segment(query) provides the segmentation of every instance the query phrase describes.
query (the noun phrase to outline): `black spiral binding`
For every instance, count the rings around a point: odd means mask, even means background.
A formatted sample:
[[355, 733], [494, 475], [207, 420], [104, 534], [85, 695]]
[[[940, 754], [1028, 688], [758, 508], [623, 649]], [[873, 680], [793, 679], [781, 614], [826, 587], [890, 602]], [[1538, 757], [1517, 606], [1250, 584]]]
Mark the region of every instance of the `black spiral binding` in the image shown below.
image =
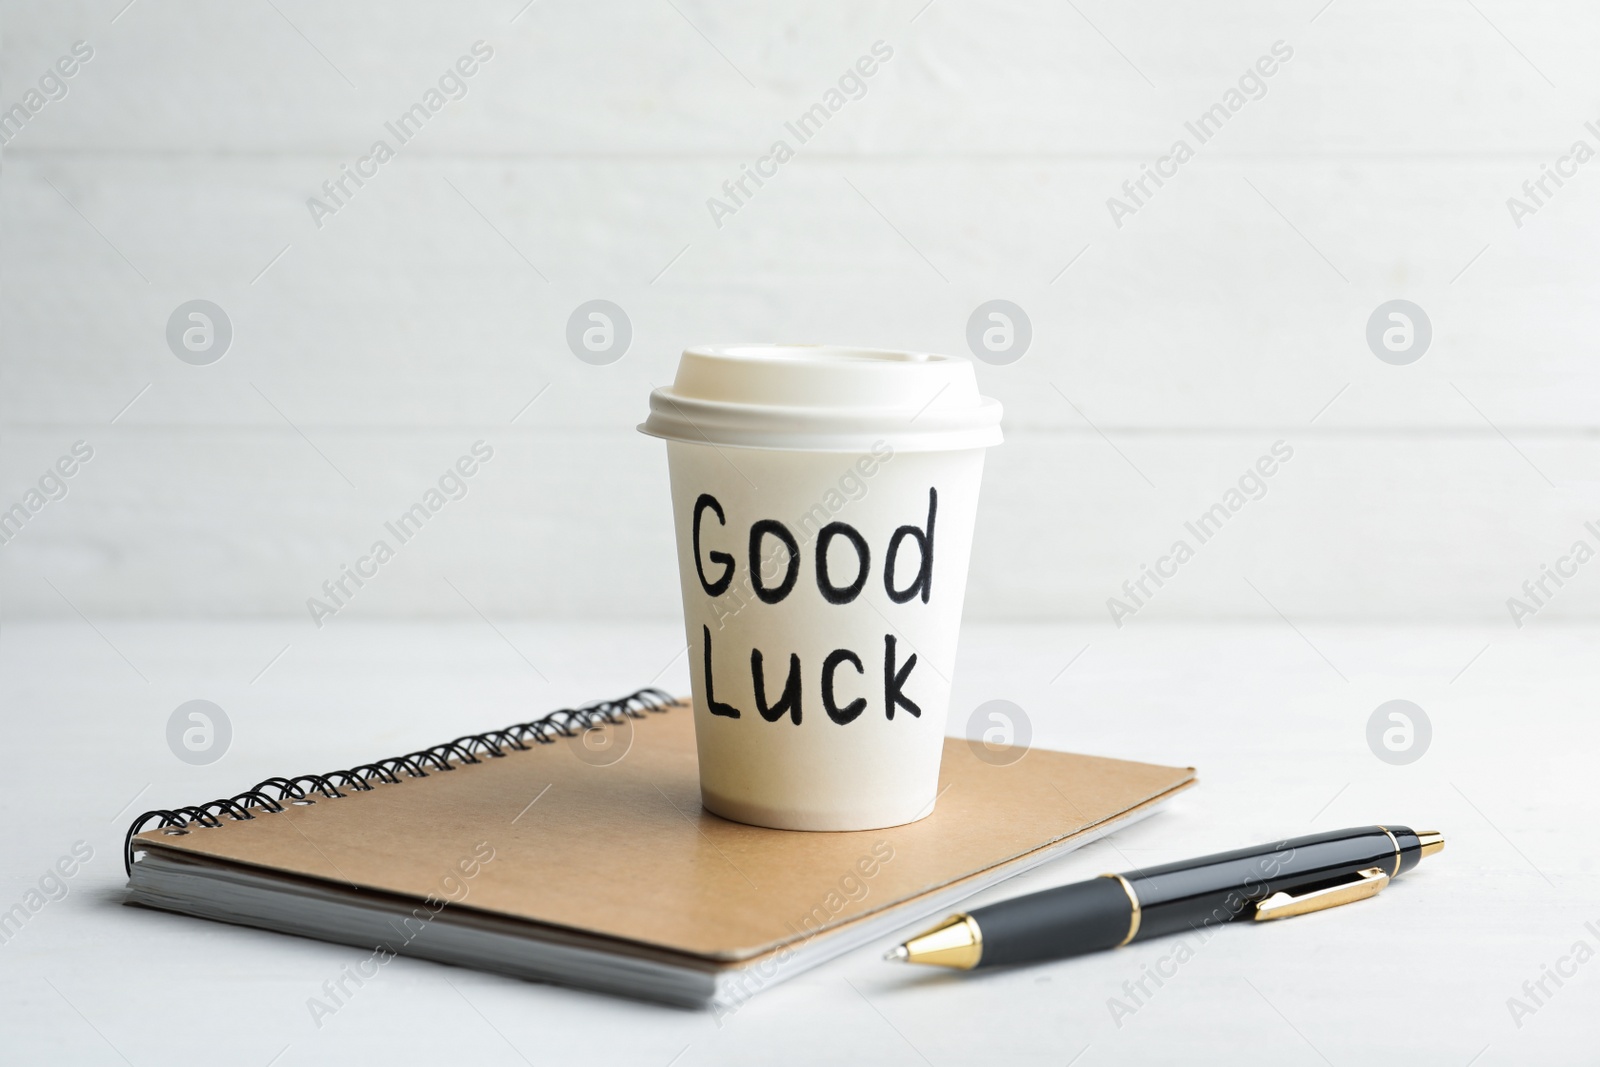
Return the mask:
[[560, 709], [541, 718], [481, 734], [469, 734], [440, 745], [348, 769], [288, 778], [272, 777], [240, 794], [195, 806], [145, 812], [132, 822], [125, 838], [125, 870], [131, 875], [133, 840], [152, 819], [159, 819], [158, 828], [170, 828], [169, 833], [186, 834], [189, 826], [218, 827], [224, 815], [238, 821], [255, 819], [254, 811], [280, 813], [286, 804], [315, 804], [310, 795], [313, 791], [330, 800], [347, 796], [340, 788], [358, 792], [372, 790], [376, 784], [399, 784], [402, 772], [409, 778], [429, 777], [429, 771], [452, 771], [463, 765], [481, 763], [480, 754], [499, 759], [510, 751], [528, 750], [527, 741], [551, 745], [558, 737], [571, 738], [592, 727], [645, 717], [648, 712], [663, 712], [676, 703], [672, 696], [656, 688], [644, 688], [617, 700], [596, 702], [576, 709]]

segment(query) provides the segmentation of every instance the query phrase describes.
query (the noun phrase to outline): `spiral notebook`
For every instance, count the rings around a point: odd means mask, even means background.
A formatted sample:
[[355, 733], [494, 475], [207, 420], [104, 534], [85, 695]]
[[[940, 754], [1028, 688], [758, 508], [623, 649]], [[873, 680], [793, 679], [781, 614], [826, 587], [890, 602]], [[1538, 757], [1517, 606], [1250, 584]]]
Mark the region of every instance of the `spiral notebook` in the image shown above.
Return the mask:
[[1008, 765], [962, 739], [946, 739], [936, 811], [919, 822], [889, 829], [846, 833], [797, 833], [731, 823], [701, 810], [690, 706], [656, 690], [641, 692], [346, 770], [265, 781], [241, 794], [195, 806], [146, 812], [129, 827], [127, 843], [130, 903], [357, 946], [372, 953], [352, 965], [359, 977], [399, 954], [675, 1004], [725, 1008], [812, 966], [948, 910], [965, 897], [1142, 817], [1195, 781], [1194, 770], [1032, 749]]

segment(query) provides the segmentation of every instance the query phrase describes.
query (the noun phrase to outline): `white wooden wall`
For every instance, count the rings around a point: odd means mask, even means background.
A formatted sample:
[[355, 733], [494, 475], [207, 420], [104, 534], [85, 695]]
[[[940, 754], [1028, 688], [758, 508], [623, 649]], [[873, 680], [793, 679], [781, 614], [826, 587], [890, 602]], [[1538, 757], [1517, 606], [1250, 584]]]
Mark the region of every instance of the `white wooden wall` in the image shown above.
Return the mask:
[[[382, 3], [7, 0], [0, 106], [11, 107], [79, 40], [94, 54], [4, 149], [0, 508], [8, 507], [80, 438], [95, 456], [0, 552], [4, 617], [306, 616], [305, 601], [480, 438], [496, 449], [463, 501], [451, 504], [350, 603], [349, 616], [669, 616], [677, 610], [663, 447], [633, 430], [687, 342], [813, 339], [966, 353], [966, 318], [981, 301], [1004, 297], [1027, 310], [1035, 339], [1019, 363], [978, 368], [983, 389], [1006, 403], [1008, 443], [991, 455], [968, 618], [1108, 618], [1106, 602], [1279, 439], [1295, 457], [1127, 626], [1173, 617], [1457, 620], [1513, 630], [1505, 601], [1600, 519], [1600, 378], [1594, 305], [1600, 273], [1600, 160], [1584, 166], [1518, 227], [1505, 202], [1600, 123], [1600, 10], [1563, 2], [1038, 3], [739, 4], [694, 0]], [[453, 101], [319, 229], [305, 204], [480, 39], [494, 52]], [[705, 203], [777, 138], [878, 40], [894, 50], [866, 87], [719, 229]], [[1115, 226], [1105, 201], [1157, 157], [1279, 40], [1294, 56], [1138, 213]], [[620, 363], [591, 367], [567, 351], [564, 325], [577, 304], [597, 297], [623, 306], [635, 335]], [[1379, 362], [1363, 336], [1372, 309], [1395, 297], [1421, 304], [1434, 324], [1431, 349], [1408, 367]], [[167, 316], [196, 297], [224, 307], [235, 335], [224, 359], [192, 367], [167, 350]], [[1528, 625], [1600, 613], [1600, 561], [1580, 569]]]

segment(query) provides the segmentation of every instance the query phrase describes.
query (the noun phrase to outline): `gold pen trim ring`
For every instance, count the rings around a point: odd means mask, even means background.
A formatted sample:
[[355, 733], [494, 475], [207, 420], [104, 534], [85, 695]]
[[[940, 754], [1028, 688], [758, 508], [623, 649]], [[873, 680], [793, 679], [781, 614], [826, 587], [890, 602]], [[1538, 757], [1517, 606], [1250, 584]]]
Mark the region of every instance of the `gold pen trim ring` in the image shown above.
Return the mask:
[[1400, 844], [1394, 834], [1387, 827], [1379, 826], [1389, 838], [1394, 847], [1394, 870], [1389, 877], [1398, 877], [1401, 865], [1402, 851]]
[[1114, 873], [1108, 873], [1101, 876], [1114, 879], [1121, 885], [1126, 894], [1131, 906], [1130, 924], [1126, 935], [1115, 947], [1123, 947], [1130, 943], [1136, 935], [1140, 927], [1142, 915], [1142, 908], [1135, 891], [1129, 882], [1123, 875]]

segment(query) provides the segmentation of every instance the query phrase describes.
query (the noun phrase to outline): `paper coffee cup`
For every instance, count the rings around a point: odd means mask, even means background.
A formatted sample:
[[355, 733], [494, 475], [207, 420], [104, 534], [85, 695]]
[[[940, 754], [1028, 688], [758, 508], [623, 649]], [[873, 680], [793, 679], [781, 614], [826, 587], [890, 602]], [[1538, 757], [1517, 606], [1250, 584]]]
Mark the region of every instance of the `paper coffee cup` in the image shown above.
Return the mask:
[[667, 439], [703, 803], [714, 814], [745, 823], [792, 830], [861, 830], [904, 824], [933, 812], [985, 448], [1001, 442], [999, 403], [980, 396], [971, 364], [951, 357], [826, 346], [735, 345], [685, 350], [672, 387], [654, 390], [643, 432]]

